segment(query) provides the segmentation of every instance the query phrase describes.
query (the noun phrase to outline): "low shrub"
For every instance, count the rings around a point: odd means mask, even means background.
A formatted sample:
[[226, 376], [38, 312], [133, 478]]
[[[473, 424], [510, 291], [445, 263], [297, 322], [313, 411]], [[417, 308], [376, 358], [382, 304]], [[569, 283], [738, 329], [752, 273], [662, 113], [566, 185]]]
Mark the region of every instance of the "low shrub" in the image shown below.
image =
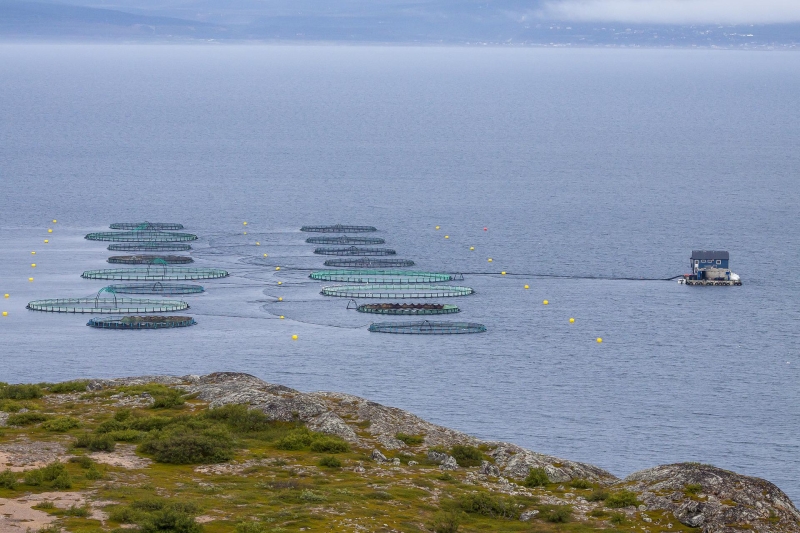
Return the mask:
[[96, 465], [92, 464], [87, 470], [85, 474], [86, 479], [91, 481], [103, 479], [104, 475], [102, 471], [98, 469]]
[[160, 393], [152, 394], [154, 402], [150, 408], [157, 409], [164, 409], [182, 407], [185, 403], [185, 399], [180, 391], [173, 389], [169, 389]]
[[298, 428], [291, 431], [277, 442], [276, 447], [282, 450], [301, 450], [311, 445], [312, 437], [310, 430], [306, 428]]
[[609, 514], [608, 512], [601, 508], [597, 508], [592, 510], [588, 515], [597, 518], [602, 518], [608, 516]]
[[341, 460], [340, 460], [334, 456], [326, 456], [321, 458], [318, 464], [323, 467], [334, 468], [341, 468], [342, 464]]
[[310, 490], [306, 489], [301, 492], [300, 496], [300, 500], [307, 502], [320, 502], [326, 500], [325, 496], [314, 492]]
[[55, 478], [52, 483], [52, 488], [59, 490], [66, 490], [72, 488], [72, 481], [71, 477], [68, 472], [64, 471]]
[[610, 494], [608, 490], [600, 488], [594, 490], [586, 497], [588, 501], [593, 502], [602, 501], [609, 497]]
[[250, 520], [237, 523], [235, 527], [235, 533], [266, 533], [272, 529], [267, 523], [256, 521]]
[[43, 394], [42, 389], [37, 385], [9, 385], [5, 384], [0, 387], [0, 399], [25, 400], [41, 398]]
[[389, 493], [385, 491], [374, 491], [366, 494], [366, 498], [385, 501], [392, 500], [393, 496]]
[[627, 523], [627, 518], [625, 514], [619, 512], [615, 512], [611, 514], [609, 521], [615, 525], [621, 525]]
[[17, 474], [7, 469], [0, 473], [0, 488], [15, 490], [18, 483], [17, 478]]
[[131, 429], [121, 430], [113, 431], [108, 433], [109, 437], [115, 441], [132, 442], [140, 441], [143, 437], [143, 432], [137, 430]]
[[23, 405], [15, 401], [6, 399], [0, 399], [0, 411], [10, 413], [16, 413], [22, 409]]
[[396, 438], [404, 443], [409, 446], [416, 446], [422, 444], [424, 441], [424, 435], [412, 435], [400, 432], [395, 435], [395, 439]]
[[28, 470], [30, 471], [25, 472], [24, 479], [23, 481], [25, 485], [32, 486], [41, 486], [44, 482], [44, 475], [41, 469]]
[[94, 465], [94, 461], [90, 457], [83, 455], [75, 456], [69, 458], [68, 462], [80, 465], [82, 468], [87, 469]]
[[49, 386], [48, 389], [51, 393], [61, 393], [84, 392], [87, 390], [88, 381], [84, 380], [75, 380], [54, 384]]
[[459, 466], [465, 467], [478, 466], [480, 465], [484, 457], [482, 452], [477, 448], [472, 446], [454, 445], [452, 448], [450, 453], [455, 459]]
[[269, 419], [265, 413], [256, 409], [248, 409], [247, 406], [238, 404], [230, 404], [211, 409], [202, 415], [210, 420], [224, 422], [234, 433], [251, 433], [263, 431], [270, 429], [275, 423]]
[[202, 526], [196, 523], [194, 518], [199, 512], [199, 508], [194, 504], [189, 502], [169, 501], [159, 498], [145, 498], [147, 499], [133, 501], [129, 506], [116, 507], [110, 511], [109, 518], [113, 521], [125, 524], [134, 524], [139, 526], [139, 532], [156, 533], [198, 533], [202, 532]]
[[54, 509], [55, 507], [53, 501], [47, 500], [45, 500], [33, 506], [34, 509], [39, 509], [43, 510]]
[[91, 509], [87, 506], [75, 507], [77, 506], [73, 505], [64, 511], [65, 516], [88, 518], [91, 514]]
[[9, 415], [7, 419], [7, 424], [11, 426], [25, 426], [46, 421], [50, 419], [50, 416], [34, 411], [28, 411], [28, 412]]
[[528, 474], [522, 484], [527, 487], [534, 487], [543, 486], [547, 485], [550, 481], [548, 476], [544, 468], [531, 468]]
[[702, 485], [700, 484], [687, 484], [684, 488], [684, 492], [688, 495], [694, 495], [698, 494], [703, 491], [702, 490]]
[[577, 478], [579, 479], [574, 479], [570, 481], [569, 485], [574, 488], [579, 489], [588, 489], [592, 487], [592, 483], [585, 479]]
[[66, 466], [62, 463], [58, 461], [54, 461], [43, 467], [40, 469], [44, 481], [53, 481], [63, 474], [67, 474]]
[[483, 492], [478, 492], [462, 496], [457, 500], [457, 504], [460, 509], [466, 513], [477, 514], [486, 516], [508, 518], [517, 518], [519, 513], [516, 506], [506, 499]]
[[197, 523], [194, 516], [185, 512], [172, 508], [167, 508], [148, 514], [138, 522], [140, 533], [161, 533], [165, 532], [176, 533], [199, 533], [203, 530], [202, 525]]
[[605, 500], [605, 506], [612, 508], [619, 508], [631, 506], [636, 506], [640, 504], [634, 492], [626, 490], [611, 493]]
[[461, 517], [459, 513], [452, 511], [440, 512], [435, 515], [431, 527], [432, 533], [458, 533], [461, 522]]
[[73, 445], [77, 448], [85, 448], [91, 451], [103, 451], [110, 452], [115, 450], [115, 441], [110, 435], [106, 434], [94, 435], [89, 433], [85, 433], [77, 438]]
[[149, 434], [145, 441], [139, 447], [139, 451], [153, 456], [156, 461], [164, 463], [177, 464], [197, 464], [223, 462], [233, 458], [233, 441], [229, 433], [224, 428], [211, 428], [196, 430], [189, 425], [180, 425]]
[[564, 523], [569, 521], [572, 515], [572, 507], [568, 505], [548, 505], [539, 507], [540, 513], [540, 517], [546, 521], [553, 523]]
[[80, 427], [80, 421], [74, 417], [64, 416], [44, 421], [41, 427], [49, 431], [60, 432], [64, 432]]
[[313, 439], [310, 446], [312, 451], [326, 453], [343, 453], [349, 451], [349, 445], [342, 440], [334, 437], [325, 436]]

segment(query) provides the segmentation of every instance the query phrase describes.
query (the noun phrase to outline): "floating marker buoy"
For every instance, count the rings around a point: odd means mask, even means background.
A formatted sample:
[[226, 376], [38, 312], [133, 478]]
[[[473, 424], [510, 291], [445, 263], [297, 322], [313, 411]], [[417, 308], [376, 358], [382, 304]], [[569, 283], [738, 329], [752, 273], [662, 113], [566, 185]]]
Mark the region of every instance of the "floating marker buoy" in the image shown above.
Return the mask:
[[507, 272], [503, 271], [502, 270], [501, 275], [506, 275], [506, 273]]
[[7, 298], [5, 299], [9, 298], [10, 295], [7, 293], [5, 295], [4, 293], [4, 298]]
[[52, 233], [54, 231], [52, 229], [48, 229], [48, 233]]
[[488, 262], [492, 262], [494, 260], [492, 258], [488, 258]]
[[279, 265], [278, 267], [277, 265], [275, 268], [276, 271], [279, 271], [280, 269]]
[[548, 300], [544, 300], [543, 303], [543, 305], [548, 305], [549, 303], [549, 301]]
[[488, 229], [489, 228], [485, 227], [484, 226], [483, 231], [488, 231]]
[[575, 319], [574, 318], [570, 318], [569, 321], [570, 323], [574, 323], [575, 321]]
[[260, 246], [260, 242], [257, 241], [256, 244], [258, 246]]
[[281, 316], [278, 318], [283, 319], [285, 318], [283, 315], [279, 315]]
[[266, 257], [269, 255], [265, 253], [264, 252], [263, 256]]
[[599, 337], [596, 340], [597, 343], [602, 343], [603, 341], [603, 339]]
[[246, 227], [247, 223], [246, 221], [242, 223], [244, 224], [242, 225], [245, 225]]
[[49, 241], [50, 240], [46, 239], [45, 238], [44, 243], [49, 243]]
[[278, 297], [278, 301], [280, 302], [284, 300], [283, 299], [282, 297]]
[[282, 285], [282, 281], [278, 281], [277, 283], [278, 285]]
[[475, 247], [474, 249], [474, 246], [471, 246], [470, 249], [470, 251], [474, 251]]
[[524, 288], [524, 289], [528, 290], [526, 289], [529, 289], [529, 285], [525, 285]]
[[437, 230], [441, 229], [439, 228], [441, 227], [437, 225], [435, 228]]
[[3, 311], [2, 314], [3, 317], [8, 316], [8, 312], [7, 311]]
[[37, 253], [34, 251], [32, 251], [31, 254], [34, 255]]
[[445, 235], [445, 239], [449, 239], [449, 235]]
[[296, 335], [292, 335], [292, 340], [296, 340], [294, 341], [298, 340], [298, 336], [295, 334]]
[[29, 282], [33, 282], [34, 280], [34, 278], [32, 277], [30, 277], [28, 278]]
[[246, 231], [242, 233], [245, 235], [248, 233]]
[[32, 262], [31, 267], [35, 268], [36, 267], [36, 263], [33, 263]]
[[53, 223], [57, 223], [57, 220], [55, 219], [52, 220]]

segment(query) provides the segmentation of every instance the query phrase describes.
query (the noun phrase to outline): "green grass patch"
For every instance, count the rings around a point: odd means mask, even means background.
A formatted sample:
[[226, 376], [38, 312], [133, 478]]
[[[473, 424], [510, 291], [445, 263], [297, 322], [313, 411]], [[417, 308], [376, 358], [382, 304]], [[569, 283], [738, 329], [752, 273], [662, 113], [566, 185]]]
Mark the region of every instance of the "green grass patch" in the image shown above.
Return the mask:
[[539, 507], [539, 517], [547, 522], [556, 523], [565, 523], [571, 520], [573, 510], [571, 506], [567, 505], [543, 505]]
[[10, 385], [3, 383], [0, 386], [0, 399], [21, 400], [27, 400], [40, 398], [44, 395], [42, 389], [37, 385]]
[[8, 415], [7, 424], [10, 426], [26, 426], [47, 421], [52, 417], [35, 411], [30, 411], [26, 412]]
[[413, 435], [400, 432], [394, 436], [405, 444], [409, 446], [416, 446], [421, 445], [424, 441], [424, 435]]
[[621, 508], [631, 506], [637, 506], [640, 504], [634, 492], [626, 490], [621, 490], [610, 494], [605, 500], [605, 506], [612, 508]]
[[47, 420], [42, 423], [42, 428], [48, 431], [59, 432], [65, 432], [80, 427], [80, 421], [74, 417], [68, 416], [60, 416]]
[[471, 446], [456, 445], [451, 448], [450, 453], [456, 460], [459, 466], [466, 467], [479, 466], [484, 459], [484, 455], [478, 448]]
[[76, 380], [48, 385], [48, 392], [59, 394], [64, 393], [85, 392], [87, 390], [88, 380]]

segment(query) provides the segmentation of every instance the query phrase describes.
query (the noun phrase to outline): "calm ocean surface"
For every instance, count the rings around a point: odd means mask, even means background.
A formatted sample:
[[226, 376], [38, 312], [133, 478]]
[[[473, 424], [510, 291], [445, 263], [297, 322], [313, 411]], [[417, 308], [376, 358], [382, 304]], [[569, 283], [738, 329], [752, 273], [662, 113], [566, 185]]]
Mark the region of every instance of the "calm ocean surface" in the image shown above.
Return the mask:
[[[769, 479], [800, 501], [799, 282], [800, 54], [744, 52], [362, 47], [1, 46], [0, 51], [0, 292], [12, 295], [0, 303], [9, 316], [0, 319], [0, 381], [20, 382], [163, 373], [246, 372], [305, 391], [334, 390], [362, 395], [480, 437], [512, 441], [538, 451], [596, 464], [622, 476], [638, 469], [675, 461], [700, 461]], [[81, 280], [82, 270], [108, 267], [106, 244], [83, 240], [83, 235], [117, 221], [178, 221], [201, 236], [193, 252], [197, 265], [226, 267], [232, 277], [204, 283], [207, 293], [190, 298], [195, 328], [149, 332], [100, 331], [84, 327], [89, 316], [26, 312], [30, 299], [89, 296], [110, 282]], [[300, 269], [323, 265], [300, 228], [301, 224], [375, 224], [389, 246], [424, 269], [496, 274], [464, 274], [475, 295], [454, 300], [464, 311], [455, 318], [484, 323], [486, 334], [436, 337], [370, 334], [370, 316], [345, 310], [346, 299], [326, 299]], [[687, 272], [691, 249], [726, 249], [744, 287], [694, 289], [671, 282], [547, 278], [540, 275], [664, 278]]]

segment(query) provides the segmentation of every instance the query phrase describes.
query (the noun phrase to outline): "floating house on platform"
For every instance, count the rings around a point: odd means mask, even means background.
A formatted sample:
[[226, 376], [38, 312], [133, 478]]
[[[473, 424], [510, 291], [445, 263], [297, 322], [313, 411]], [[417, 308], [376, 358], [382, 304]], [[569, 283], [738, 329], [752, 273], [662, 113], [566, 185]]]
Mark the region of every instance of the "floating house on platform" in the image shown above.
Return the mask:
[[721, 251], [693, 250], [690, 260], [690, 264], [691, 274], [684, 275], [680, 282], [690, 285], [741, 285], [741, 281], [738, 275], [730, 271], [729, 266], [729, 251]]

